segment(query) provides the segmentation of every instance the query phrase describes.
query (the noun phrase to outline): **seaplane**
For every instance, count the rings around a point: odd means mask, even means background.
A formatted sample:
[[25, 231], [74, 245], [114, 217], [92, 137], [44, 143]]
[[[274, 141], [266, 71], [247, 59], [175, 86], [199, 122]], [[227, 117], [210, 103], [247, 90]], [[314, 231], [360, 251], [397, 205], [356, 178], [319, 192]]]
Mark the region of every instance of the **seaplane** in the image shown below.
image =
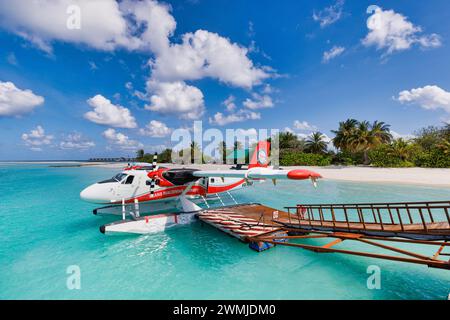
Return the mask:
[[[157, 153], [153, 159], [153, 163], [140, 163], [130, 164], [112, 178], [91, 185], [81, 191], [80, 196], [83, 201], [104, 205], [93, 210], [94, 215], [112, 214], [122, 216], [122, 220], [101, 226], [99, 230], [103, 233], [130, 233], [145, 234], [164, 230], [173, 225], [190, 223], [198, 212], [204, 209], [200, 205], [209, 208], [211, 200], [221, 206], [225, 206], [223, 198], [224, 194], [236, 204], [238, 204], [230, 192], [251, 186], [255, 181], [264, 181], [270, 179], [275, 186], [277, 180], [303, 180], [310, 179], [315, 186], [321, 175], [313, 171], [300, 169], [288, 170], [277, 169], [269, 166], [270, 160], [270, 141], [259, 141], [247, 169], [209, 170], [186, 168], [174, 168], [160, 167], [157, 163]], [[160, 214], [171, 209], [173, 213]]]

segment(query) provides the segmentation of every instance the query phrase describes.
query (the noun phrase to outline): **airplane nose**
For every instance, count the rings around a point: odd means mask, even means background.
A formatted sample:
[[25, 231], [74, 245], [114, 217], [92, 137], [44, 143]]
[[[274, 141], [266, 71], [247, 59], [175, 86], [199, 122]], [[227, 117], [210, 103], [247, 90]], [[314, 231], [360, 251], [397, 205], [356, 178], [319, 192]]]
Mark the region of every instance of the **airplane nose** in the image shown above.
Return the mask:
[[95, 202], [93, 189], [92, 186], [90, 186], [84, 189], [80, 192], [80, 198], [85, 201], [90, 202]]

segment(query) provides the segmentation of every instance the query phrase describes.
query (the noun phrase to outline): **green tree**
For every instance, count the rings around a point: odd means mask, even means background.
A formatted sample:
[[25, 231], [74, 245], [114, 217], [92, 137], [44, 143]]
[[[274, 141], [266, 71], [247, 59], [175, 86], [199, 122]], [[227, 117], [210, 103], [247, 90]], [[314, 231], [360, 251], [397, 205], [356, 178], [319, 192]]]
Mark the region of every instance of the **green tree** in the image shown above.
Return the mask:
[[143, 149], [139, 149], [138, 151], [137, 149], [136, 155], [136, 159], [138, 160], [142, 160], [144, 157], [145, 153]]
[[192, 141], [190, 145], [191, 159], [191, 163], [194, 163], [195, 161], [195, 154], [199, 154], [200, 155], [200, 159], [202, 159], [202, 153], [199, 146], [197, 142], [193, 141]]
[[357, 129], [358, 121], [354, 119], [347, 119], [346, 121], [340, 122], [339, 121], [339, 126], [338, 130], [332, 130], [332, 132], [336, 135], [333, 139], [333, 143], [336, 148], [342, 151], [351, 151], [350, 148], [350, 141], [354, 134]]
[[409, 160], [411, 148], [411, 143], [401, 138], [395, 140], [391, 143], [389, 152], [387, 153], [391, 156], [397, 157], [403, 161]]
[[278, 134], [279, 144], [279, 148], [280, 150], [293, 149], [300, 150], [300, 151], [304, 149], [304, 140], [299, 140], [297, 135], [291, 132], [281, 132]]
[[227, 145], [225, 141], [220, 141], [218, 145], [218, 151], [221, 156], [222, 162], [224, 164], [226, 163], [227, 151]]
[[376, 121], [371, 124], [367, 121], [363, 121], [358, 123], [356, 129], [350, 137], [348, 147], [354, 152], [362, 152], [364, 157], [364, 164], [369, 164], [368, 152], [373, 149], [382, 144], [385, 144], [390, 142], [392, 138], [388, 125], [383, 122]]
[[327, 143], [325, 140], [325, 136], [320, 132], [314, 132], [310, 137], [306, 139], [305, 144], [306, 150], [311, 153], [318, 154], [325, 154], [327, 151]]

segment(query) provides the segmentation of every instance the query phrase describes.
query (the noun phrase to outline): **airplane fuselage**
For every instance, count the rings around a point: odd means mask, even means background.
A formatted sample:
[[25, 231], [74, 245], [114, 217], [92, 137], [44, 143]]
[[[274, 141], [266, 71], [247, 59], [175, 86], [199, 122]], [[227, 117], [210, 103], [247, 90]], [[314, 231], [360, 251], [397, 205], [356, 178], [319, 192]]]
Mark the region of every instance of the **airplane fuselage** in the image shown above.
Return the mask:
[[110, 179], [96, 183], [86, 188], [80, 193], [80, 197], [86, 201], [99, 204], [111, 204], [132, 203], [137, 199], [139, 203], [174, 200], [180, 196], [188, 188], [185, 196], [194, 198], [201, 197], [206, 197], [213, 195], [235, 190], [241, 188], [245, 183], [245, 179], [239, 178], [197, 178], [192, 176], [193, 169], [176, 169], [160, 168], [156, 170], [149, 170], [134, 167], [125, 170]]

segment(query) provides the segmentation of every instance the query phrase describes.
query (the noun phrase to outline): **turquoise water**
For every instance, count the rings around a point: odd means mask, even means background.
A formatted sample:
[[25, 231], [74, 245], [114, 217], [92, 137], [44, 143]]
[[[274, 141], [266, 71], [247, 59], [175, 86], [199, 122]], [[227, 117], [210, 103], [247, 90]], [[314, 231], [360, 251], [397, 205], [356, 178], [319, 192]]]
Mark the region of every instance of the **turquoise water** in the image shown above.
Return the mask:
[[[141, 236], [106, 236], [98, 232], [98, 226], [115, 219], [94, 216], [90, 213], [94, 206], [79, 200], [79, 191], [88, 184], [112, 176], [113, 170], [97, 168], [51, 168], [46, 165], [24, 165], [0, 164], [0, 299], [129, 299], [243, 299], [247, 298], [266, 299], [445, 299], [450, 292], [450, 271], [432, 269], [422, 266], [334, 254], [318, 254], [298, 249], [280, 246], [262, 253], [256, 253], [240, 242], [198, 222], [173, 228], [163, 233]], [[234, 195], [241, 201], [256, 201], [280, 208], [298, 203], [327, 202], [340, 202], [446, 200], [450, 199], [450, 189], [399, 185], [390, 185], [321, 181], [317, 190], [308, 182], [295, 183], [279, 182], [275, 189], [271, 183], [258, 184]], [[67, 266], [78, 265], [81, 271], [81, 290], [68, 290], [66, 284]], [[378, 265], [381, 271], [381, 290], [369, 290], [366, 285], [369, 265]], [[322, 243], [317, 240], [310, 240], [311, 243]]]

